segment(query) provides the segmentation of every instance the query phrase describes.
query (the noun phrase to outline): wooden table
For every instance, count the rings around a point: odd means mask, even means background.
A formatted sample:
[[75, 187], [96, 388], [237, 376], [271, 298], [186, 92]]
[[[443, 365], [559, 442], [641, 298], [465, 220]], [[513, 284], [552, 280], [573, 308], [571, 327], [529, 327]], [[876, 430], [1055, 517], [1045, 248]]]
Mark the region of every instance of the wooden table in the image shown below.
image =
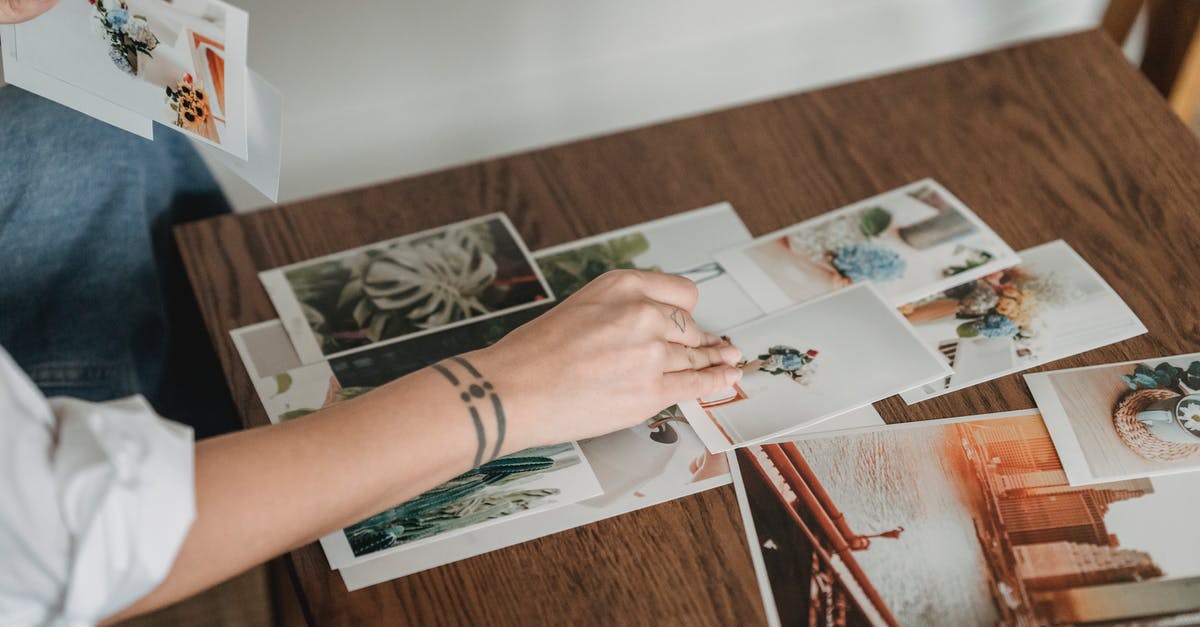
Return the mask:
[[[229, 330], [276, 316], [255, 272], [292, 262], [494, 211], [505, 211], [534, 250], [723, 200], [731, 201], [753, 233], [761, 234], [923, 177], [941, 180], [1016, 249], [1065, 238], [1121, 293], [1149, 328], [1151, 334], [1052, 364], [1060, 368], [1200, 350], [1200, 239], [1200, 146], [1154, 90], [1101, 34], [1091, 32], [1039, 41], [966, 59], [318, 198], [271, 209], [184, 225], [176, 231], [190, 278], [243, 420], [250, 426], [268, 422], [228, 335]], [[350, 593], [314, 543], [286, 556], [306, 618], [317, 625], [363, 624], [762, 623], [764, 616], [731, 486]], [[1032, 399], [1016, 375], [907, 408], [895, 397], [876, 406], [887, 418], [924, 419], [1032, 407]]]

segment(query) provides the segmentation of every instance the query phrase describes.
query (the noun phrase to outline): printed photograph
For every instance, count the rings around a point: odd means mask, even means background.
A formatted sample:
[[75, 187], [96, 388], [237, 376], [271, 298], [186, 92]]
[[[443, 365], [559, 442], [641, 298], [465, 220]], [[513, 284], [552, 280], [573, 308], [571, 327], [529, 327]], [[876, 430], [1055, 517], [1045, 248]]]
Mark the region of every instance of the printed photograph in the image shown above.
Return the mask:
[[303, 365], [290, 341], [281, 321], [274, 319], [232, 330], [230, 336], [248, 373], [252, 379], [273, 376], [299, 367]]
[[774, 625], [1005, 625], [1100, 624], [1181, 625], [1200, 622], [1200, 538], [1192, 529], [1200, 504], [1193, 496], [1195, 481], [1183, 476], [1128, 480], [1090, 486], [1070, 487], [1047, 430], [1036, 412], [1011, 413], [913, 424], [854, 434], [826, 436], [738, 449], [735, 454], [735, 482], [768, 615]]
[[764, 310], [772, 312], [852, 284], [873, 283], [888, 302], [896, 307], [1016, 264], [1020, 260], [1010, 247], [972, 212], [938, 183], [927, 179], [836, 210], [758, 238], [748, 244], [720, 252], [714, 257]]
[[564, 443], [559, 445], [529, 449], [488, 462], [411, 500], [323, 538], [321, 542], [333, 568], [341, 568], [388, 553], [399, 553], [409, 546], [451, 539], [484, 525], [507, 522], [535, 513], [595, 496], [602, 491], [576, 443]]
[[1153, 476], [1200, 471], [1200, 353], [1029, 374], [1025, 378], [1062, 459], [1068, 478], [1072, 484], [1085, 484], [1144, 476]]
[[712, 259], [715, 252], [750, 240], [751, 236], [732, 206], [727, 203], [694, 210], [538, 251], [533, 255], [558, 300], [564, 299], [598, 276], [613, 269], [635, 269], [665, 272], [689, 278], [697, 284], [700, 296], [694, 316], [700, 326], [715, 332], [747, 321], [762, 315], [762, 311], [723, 268]]
[[900, 394], [910, 404], [1146, 333], [1146, 328], [1119, 295], [1068, 245], [1060, 240], [1021, 251], [1021, 263], [901, 307], [901, 311], [913, 325], [918, 335], [944, 356], [955, 372], [947, 378]]
[[913, 387], [944, 378], [951, 372], [943, 357], [923, 343], [903, 317], [868, 284], [859, 284], [725, 331], [725, 338], [743, 352], [743, 378], [734, 386], [711, 396], [680, 404], [685, 416], [711, 451], [720, 452], [815, 425]]
[[248, 157], [246, 88], [247, 74], [246, 63], [248, 20], [246, 12], [218, 0], [63, 0], [43, 16], [14, 27], [22, 63], [230, 153], [244, 161]]
[[505, 214], [498, 213], [350, 250], [259, 273], [261, 279], [303, 363], [311, 363], [361, 347], [392, 341], [532, 307], [552, 299], [549, 288]]

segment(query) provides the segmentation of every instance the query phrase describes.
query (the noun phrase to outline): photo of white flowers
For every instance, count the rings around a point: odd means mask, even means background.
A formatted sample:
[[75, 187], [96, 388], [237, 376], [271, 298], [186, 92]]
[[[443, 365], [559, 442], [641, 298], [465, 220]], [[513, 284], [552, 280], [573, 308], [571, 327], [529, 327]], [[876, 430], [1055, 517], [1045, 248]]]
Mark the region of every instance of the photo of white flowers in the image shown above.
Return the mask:
[[832, 428], [842, 428], [835, 418], [897, 393], [946, 376], [951, 372], [944, 359], [914, 334], [910, 325], [868, 284], [858, 284], [725, 331], [724, 337], [743, 352], [743, 378], [732, 387], [714, 395], [680, 404], [682, 412], [712, 453], [721, 452], [829, 422]]
[[248, 158], [246, 53], [249, 16], [244, 11], [219, 0], [63, 0], [41, 17], [13, 27], [21, 63], [181, 132], [243, 160]]
[[490, 215], [262, 272], [259, 276], [304, 364], [366, 346], [394, 341], [471, 321], [509, 313], [553, 300], [552, 293], [505, 214]]
[[911, 404], [1145, 333], [1147, 329], [1115, 291], [1067, 244], [1060, 240], [1021, 251], [1021, 264], [957, 286], [899, 308], [921, 337], [947, 358], [955, 372], [948, 378], [902, 393], [902, 399]]
[[715, 258], [766, 312], [775, 311], [852, 284], [870, 283], [876, 286], [887, 301], [897, 306], [1016, 264], [1020, 260], [1010, 247], [972, 212], [937, 182], [927, 179], [830, 212], [758, 238], [751, 243], [719, 252]]

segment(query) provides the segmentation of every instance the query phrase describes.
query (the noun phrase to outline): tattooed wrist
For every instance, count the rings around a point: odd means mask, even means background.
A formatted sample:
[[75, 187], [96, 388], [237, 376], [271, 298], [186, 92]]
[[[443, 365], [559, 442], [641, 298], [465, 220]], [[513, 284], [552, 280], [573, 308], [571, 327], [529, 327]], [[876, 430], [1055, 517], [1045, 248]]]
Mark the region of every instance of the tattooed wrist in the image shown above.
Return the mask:
[[432, 368], [446, 378], [455, 389], [460, 399], [466, 406], [477, 436], [477, 447], [472, 467], [476, 467], [499, 456], [504, 441], [506, 428], [506, 417], [500, 397], [492, 383], [464, 357], [453, 357], [433, 365]]

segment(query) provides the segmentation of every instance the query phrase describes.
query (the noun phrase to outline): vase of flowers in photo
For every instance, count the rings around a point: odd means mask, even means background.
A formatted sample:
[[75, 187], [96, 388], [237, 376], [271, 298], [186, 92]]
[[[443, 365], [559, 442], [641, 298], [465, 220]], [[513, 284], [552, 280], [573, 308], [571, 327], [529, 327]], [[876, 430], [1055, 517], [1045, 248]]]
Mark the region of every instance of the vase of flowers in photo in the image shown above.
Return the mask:
[[132, 76], [137, 76], [139, 71], [139, 55], [151, 56], [159, 41], [149, 27], [149, 23], [145, 17], [131, 13], [125, 0], [87, 0], [92, 4], [99, 31], [109, 45], [109, 57], [115, 67]]
[[1153, 368], [1139, 364], [1131, 374], [1119, 376], [1132, 393], [1141, 390], [1166, 390], [1177, 394], [1150, 403], [1138, 411], [1136, 417], [1154, 437], [1169, 442], [1200, 445], [1200, 392], [1200, 361], [1192, 361], [1186, 369], [1164, 362]]
[[191, 74], [184, 74], [174, 85], [166, 87], [166, 100], [168, 105], [176, 115], [175, 125], [185, 130], [190, 131], [216, 142], [220, 141], [217, 135], [207, 93], [201, 86], [195, 84]]
[[785, 345], [777, 345], [769, 348], [767, 353], [758, 355], [756, 359], [744, 362], [739, 366], [747, 373], [757, 371], [780, 376], [787, 376], [797, 383], [808, 384], [815, 373], [815, 361], [819, 354], [818, 350], [810, 348], [804, 351]]
[[918, 324], [952, 317], [958, 321], [953, 334], [960, 339], [1012, 339], [1020, 355], [1033, 356], [1033, 342], [1041, 325], [1037, 316], [1043, 306], [1064, 304], [1074, 297], [1068, 291], [1051, 273], [1035, 273], [1024, 267], [1018, 266], [988, 275], [980, 279], [959, 285], [931, 298], [901, 308], [902, 313], [912, 322]]
[[784, 242], [792, 252], [819, 266], [829, 269], [834, 273], [839, 283], [848, 284], [867, 281], [884, 282], [900, 279], [904, 274], [908, 264], [901, 255], [875, 241], [892, 225], [892, 213], [883, 207], [875, 206], [847, 214], [812, 228], [802, 230], [787, 236]]

